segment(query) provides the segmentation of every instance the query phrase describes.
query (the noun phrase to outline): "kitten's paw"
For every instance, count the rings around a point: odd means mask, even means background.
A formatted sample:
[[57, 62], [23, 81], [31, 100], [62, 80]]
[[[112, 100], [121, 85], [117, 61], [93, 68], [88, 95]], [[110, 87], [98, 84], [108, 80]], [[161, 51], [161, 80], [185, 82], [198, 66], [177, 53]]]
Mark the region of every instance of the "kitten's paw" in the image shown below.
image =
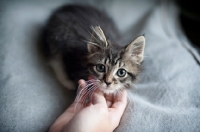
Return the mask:
[[76, 88], [75, 84], [70, 80], [69, 81], [68, 76], [63, 67], [63, 64], [60, 58], [59, 57], [55, 57], [57, 58], [52, 59], [49, 64], [50, 64], [55, 72], [57, 78], [63, 86], [69, 90], [75, 90]]

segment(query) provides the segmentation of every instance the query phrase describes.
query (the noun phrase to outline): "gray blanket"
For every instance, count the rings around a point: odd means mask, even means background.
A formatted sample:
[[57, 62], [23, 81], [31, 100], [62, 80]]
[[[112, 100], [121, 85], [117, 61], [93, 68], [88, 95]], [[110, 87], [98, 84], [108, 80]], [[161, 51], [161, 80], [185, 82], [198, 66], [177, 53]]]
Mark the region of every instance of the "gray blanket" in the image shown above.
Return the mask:
[[0, 1], [0, 16], [0, 132], [40, 132], [47, 131], [49, 127], [53, 122], [67, 107], [73, 100], [75, 96], [75, 92], [65, 90], [57, 81], [54, 75], [43, 59], [38, 49], [38, 40], [39, 34], [46, 20], [55, 8], [66, 3], [72, 3], [89, 4], [106, 11], [113, 18], [124, 37], [124, 42], [128, 43], [134, 38], [145, 33], [146, 39], [145, 57], [143, 65], [143, 71], [139, 78], [139, 82], [129, 90], [129, 102], [122, 118], [119, 127], [114, 131], [119, 132], [167, 132], [171, 131], [176, 132], [200, 132], [200, 75], [199, 56], [183, 33], [178, 20], [178, 9], [176, 5], [170, 2], [151, 0], [142, 0], [138, 1], [134, 0], [126, 1], [95, 1], [89, 0], [85, 1], [77, 0], [73, 1], [67, 0], [63, 1], [59, 0], [55, 1], [21, 1]]

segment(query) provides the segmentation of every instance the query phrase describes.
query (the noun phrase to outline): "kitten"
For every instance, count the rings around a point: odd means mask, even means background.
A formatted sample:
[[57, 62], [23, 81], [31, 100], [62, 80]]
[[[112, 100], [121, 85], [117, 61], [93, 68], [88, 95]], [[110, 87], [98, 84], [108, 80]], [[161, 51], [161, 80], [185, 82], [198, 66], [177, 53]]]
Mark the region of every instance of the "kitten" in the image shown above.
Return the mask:
[[125, 46], [121, 46], [117, 43], [120, 42], [120, 35], [112, 20], [104, 13], [92, 7], [88, 6], [71, 5], [67, 5], [60, 8], [53, 13], [47, 23], [44, 30], [43, 39], [43, 48], [46, 54], [49, 59], [51, 65], [55, 72], [58, 79], [63, 85], [69, 89], [76, 89], [78, 80], [83, 79], [87, 80], [89, 76], [93, 76], [98, 81], [99, 87], [102, 90], [106, 93], [113, 93], [118, 90], [125, 88], [129, 88], [131, 84], [135, 82], [136, 78], [139, 73], [141, 65], [140, 65], [143, 60], [144, 49], [145, 45], [145, 40], [144, 36], [137, 37], [134, 41]]

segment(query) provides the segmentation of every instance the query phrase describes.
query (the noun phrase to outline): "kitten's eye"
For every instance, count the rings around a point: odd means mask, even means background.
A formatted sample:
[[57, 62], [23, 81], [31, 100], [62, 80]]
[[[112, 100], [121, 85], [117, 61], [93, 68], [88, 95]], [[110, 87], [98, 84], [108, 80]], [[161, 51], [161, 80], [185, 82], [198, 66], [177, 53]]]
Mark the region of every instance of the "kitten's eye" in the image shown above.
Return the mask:
[[117, 71], [117, 75], [120, 77], [124, 77], [126, 74], [126, 70], [124, 69], [120, 69]]
[[97, 71], [101, 72], [105, 72], [105, 66], [102, 64], [97, 64], [96, 67]]

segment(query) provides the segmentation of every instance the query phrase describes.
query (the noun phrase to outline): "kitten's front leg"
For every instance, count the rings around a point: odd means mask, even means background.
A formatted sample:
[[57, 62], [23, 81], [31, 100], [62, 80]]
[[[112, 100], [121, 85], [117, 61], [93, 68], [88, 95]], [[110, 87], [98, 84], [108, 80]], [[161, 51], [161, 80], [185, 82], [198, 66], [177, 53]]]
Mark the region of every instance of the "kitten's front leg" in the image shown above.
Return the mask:
[[63, 65], [61, 59], [59, 59], [58, 57], [53, 59], [50, 61], [50, 64], [53, 69], [55, 73], [57, 78], [61, 84], [65, 87], [70, 90], [75, 90], [76, 88], [74, 82], [69, 79], [67, 74], [64, 70]]

